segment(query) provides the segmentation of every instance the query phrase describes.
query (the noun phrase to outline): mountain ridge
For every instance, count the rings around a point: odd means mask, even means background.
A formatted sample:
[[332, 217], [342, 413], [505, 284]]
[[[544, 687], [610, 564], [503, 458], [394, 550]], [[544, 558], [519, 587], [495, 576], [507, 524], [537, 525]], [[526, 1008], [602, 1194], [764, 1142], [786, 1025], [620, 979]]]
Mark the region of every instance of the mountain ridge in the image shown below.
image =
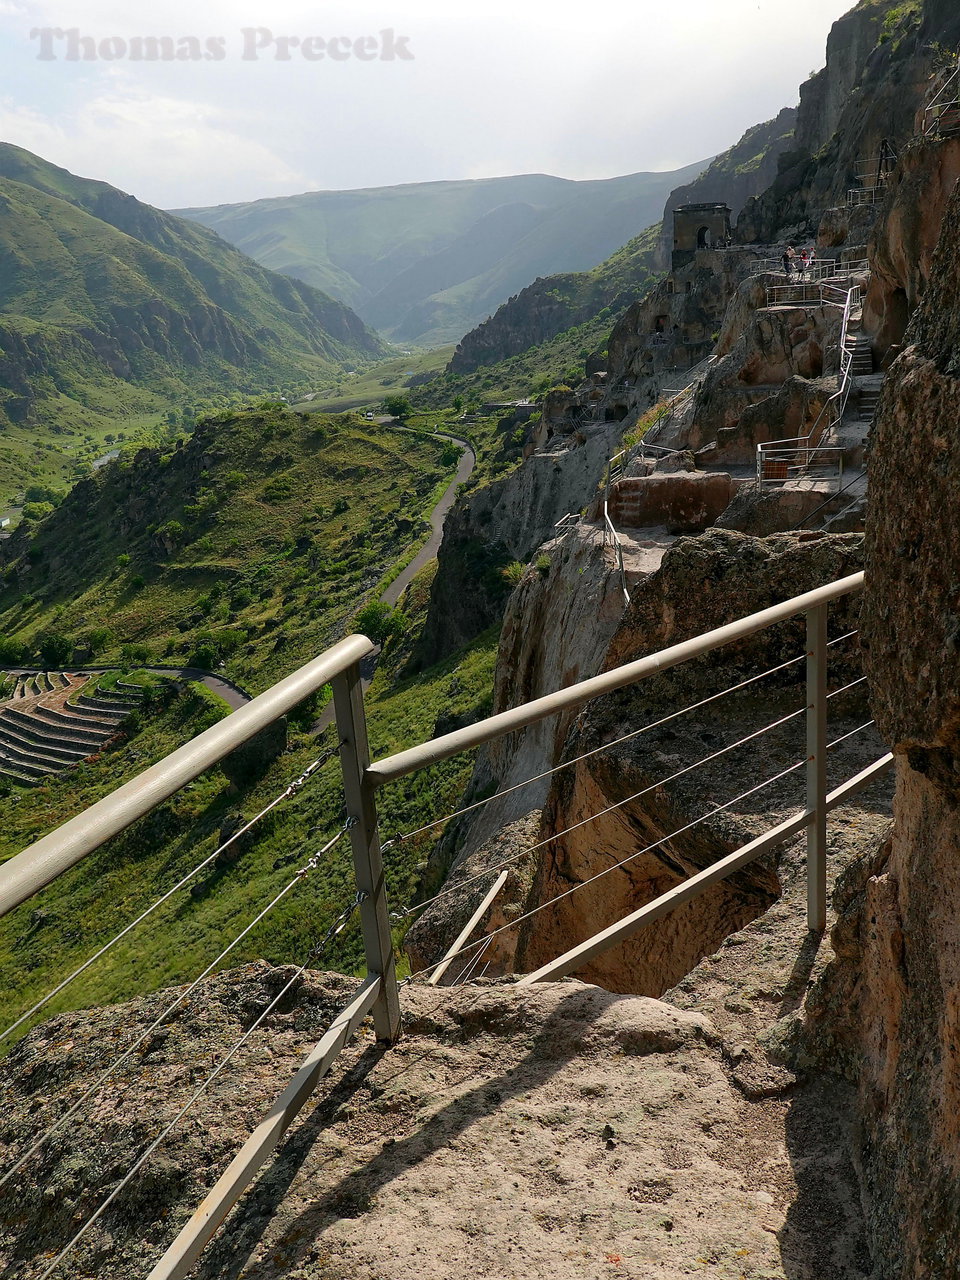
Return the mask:
[[676, 171], [646, 172], [603, 179], [579, 180], [536, 174], [477, 179], [456, 179], [269, 198], [253, 202], [176, 210], [177, 215], [210, 227], [269, 267], [332, 292], [358, 311], [367, 323], [399, 341], [438, 345], [459, 337], [538, 275], [592, 268], [651, 223], [676, 181], [695, 177], [711, 161], [703, 160]]

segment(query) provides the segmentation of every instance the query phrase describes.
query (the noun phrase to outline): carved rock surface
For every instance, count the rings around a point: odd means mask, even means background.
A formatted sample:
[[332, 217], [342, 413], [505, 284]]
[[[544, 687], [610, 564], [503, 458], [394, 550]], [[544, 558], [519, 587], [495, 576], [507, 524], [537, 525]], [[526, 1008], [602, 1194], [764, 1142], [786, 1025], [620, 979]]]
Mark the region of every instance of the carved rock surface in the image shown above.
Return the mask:
[[808, 1013], [806, 1052], [835, 1069], [843, 1069], [859, 1084], [859, 1150], [871, 1242], [881, 1280], [954, 1280], [960, 1268], [960, 995], [960, 505], [960, 286], [955, 267], [960, 248], [960, 196], [953, 194], [919, 312], [906, 336], [910, 345], [889, 373], [873, 440], [863, 636], [874, 709], [881, 732], [897, 756], [897, 787], [893, 835], [838, 893], [841, 922], [833, 937], [838, 959], [825, 976]]

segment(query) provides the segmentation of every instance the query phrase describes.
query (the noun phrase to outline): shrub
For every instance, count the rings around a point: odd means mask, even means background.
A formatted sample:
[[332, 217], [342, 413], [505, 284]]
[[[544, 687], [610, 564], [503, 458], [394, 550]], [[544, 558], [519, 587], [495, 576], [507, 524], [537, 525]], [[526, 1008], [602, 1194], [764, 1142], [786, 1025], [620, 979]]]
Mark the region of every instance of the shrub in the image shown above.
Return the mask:
[[75, 647], [73, 639], [61, 633], [50, 630], [45, 630], [38, 633], [36, 637], [36, 645], [42, 661], [44, 665], [50, 668], [58, 668], [68, 661]]
[[9, 637], [0, 637], [0, 664], [11, 666], [20, 666], [26, 661], [28, 654], [27, 647], [21, 642]]
[[513, 586], [517, 585], [525, 574], [525, 567], [520, 561], [513, 561], [505, 566], [501, 571], [502, 577]]
[[355, 620], [355, 626], [357, 631], [367, 636], [376, 643], [383, 644], [392, 636], [401, 634], [405, 627], [405, 621], [401, 612], [382, 602], [372, 602], [360, 610]]

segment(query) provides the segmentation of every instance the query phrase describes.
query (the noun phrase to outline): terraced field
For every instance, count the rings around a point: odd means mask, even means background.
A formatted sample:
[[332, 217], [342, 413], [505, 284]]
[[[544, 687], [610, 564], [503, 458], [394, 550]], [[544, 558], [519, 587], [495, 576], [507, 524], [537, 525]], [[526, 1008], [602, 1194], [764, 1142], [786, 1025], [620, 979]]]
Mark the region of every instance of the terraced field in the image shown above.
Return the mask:
[[131, 685], [116, 689], [101, 688], [89, 675], [41, 672], [15, 675], [9, 695], [0, 704], [0, 775], [21, 786], [32, 786], [41, 781], [61, 774], [80, 761], [95, 755], [113, 738], [142, 695], [140, 686]]

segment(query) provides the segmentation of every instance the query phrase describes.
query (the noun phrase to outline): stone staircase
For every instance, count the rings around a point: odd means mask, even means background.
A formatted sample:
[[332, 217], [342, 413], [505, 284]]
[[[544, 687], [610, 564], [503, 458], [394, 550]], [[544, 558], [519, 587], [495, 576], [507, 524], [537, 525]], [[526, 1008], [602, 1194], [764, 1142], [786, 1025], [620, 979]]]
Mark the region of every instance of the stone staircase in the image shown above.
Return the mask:
[[98, 688], [87, 675], [40, 671], [18, 675], [14, 686], [0, 706], [0, 775], [22, 786], [33, 786], [52, 776], [58, 776], [75, 764], [99, 752], [115, 734], [141, 697], [133, 686], [121, 691]]

